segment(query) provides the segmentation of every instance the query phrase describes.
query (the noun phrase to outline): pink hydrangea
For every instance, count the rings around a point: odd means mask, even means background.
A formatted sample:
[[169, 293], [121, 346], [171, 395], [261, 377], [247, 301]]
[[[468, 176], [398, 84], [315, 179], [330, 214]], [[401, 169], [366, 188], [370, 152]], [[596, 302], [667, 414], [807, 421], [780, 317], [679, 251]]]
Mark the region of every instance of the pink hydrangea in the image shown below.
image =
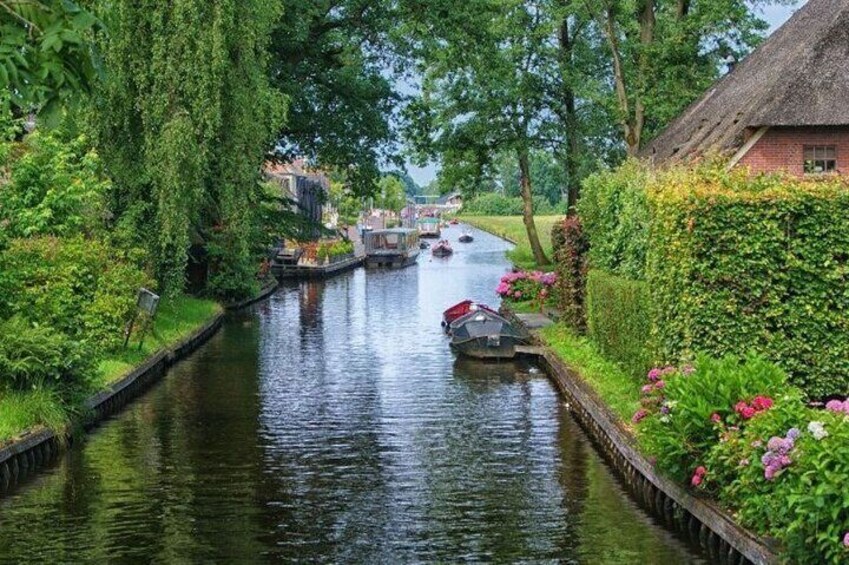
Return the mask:
[[843, 544], [845, 547], [849, 548], [849, 532], [846, 532], [843, 538]]
[[644, 409], [638, 409], [632, 417], [632, 422], [636, 424], [640, 423], [644, 419], [649, 415], [648, 411]]
[[649, 371], [647, 376], [648, 380], [653, 381], [653, 382], [658, 380], [661, 376], [661, 370], [658, 368], [654, 368]]
[[832, 412], [849, 414], [849, 399], [844, 401], [836, 400], [832, 400], [826, 403], [825, 409]]
[[722, 420], [721, 416], [717, 413], [713, 413], [710, 418], [713, 423], [720, 423]]

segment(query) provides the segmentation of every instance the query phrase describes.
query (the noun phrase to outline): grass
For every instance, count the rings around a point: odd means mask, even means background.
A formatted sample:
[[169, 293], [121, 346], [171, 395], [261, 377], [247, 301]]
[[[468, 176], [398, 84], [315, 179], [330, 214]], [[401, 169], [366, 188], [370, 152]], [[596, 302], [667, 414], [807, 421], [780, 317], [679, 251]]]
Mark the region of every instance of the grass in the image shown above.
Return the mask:
[[223, 310], [216, 302], [184, 296], [161, 302], [152, 330], [147, 331], [141, 350], [136, 331], [127, 349], [113, 352], [100, 361], [98, 372], [91, 384], [91, 388], [69, 401], [56, 392], [48, 389], [37, 389], [29, 391], [0, 392], [0, 443], [21, 434], [25, 430], [41, 426], [56, 430], [63, 429], [80, 409], [85, 397], [102, 389], [117, 381], [158, 351], [176, 344], [190, 335]]
[[[503, 238], [510, 240], [516, 244], [516, 248], [508, 253], [508, 258], [518, 267], [529, 270], [539, 268], [534, 260], [528, 240], [526, 229], [521, 216], [460, 216], [460, 220], [473, 226]], [[554, 224], [564, 216], [536, 216], [535, 221], [541, 244], [548, 258], [552, 259], [551, 231]]]
[[540, 335], [546, 344], [566, 363], [579, 373], [583, 379], [587, 382], [625, 424], [629, 424], [631, 418], [640, 406], [640, 393], [638, 383], [615, 362], [605, 359], [592, 342], [586, 338], [575, 335], [570, 329], [560, 324], [556, 324], [541, 330]]

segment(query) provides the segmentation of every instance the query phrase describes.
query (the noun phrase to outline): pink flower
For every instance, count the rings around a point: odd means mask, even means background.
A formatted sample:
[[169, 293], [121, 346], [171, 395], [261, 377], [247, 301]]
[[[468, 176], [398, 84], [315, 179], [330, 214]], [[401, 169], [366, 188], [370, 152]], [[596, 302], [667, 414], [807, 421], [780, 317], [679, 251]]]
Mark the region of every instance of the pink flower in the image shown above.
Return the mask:
[[741, 412], [741, 416], [746, 420], [750, 419], [756, 414], [756, 410], [750, 406], [746, 406]]
[[767, 410], [771, 408], [774, 403], [772, 399], [768, 397], [762, 396], [757, 396], [752, 400], [752, 405], [756, 410], [761, 411]]
[[517, 291], [514, 293], [514, 297], [517, 299], [521, 298], [522, 297], [522, 293], [521, 291]]
[[849, 532], [846, 532], [846, 533], [843, 538], [843, 545], [848, 548], [849, 548]]
[[744, 409], [748, 407], [747, 403], [743, 401], [739, 401], [734, 407], [735, 412], [739, 414], [741, 414]]
[[657, 368], [654, 368], [649, 371], [647, 376], [648, 380], [652, 381], [652, 382], [656, 381], [660, 378], [661, 374], [661, 370]]
[[697, 475], [702, 476], [706, 475], [707, 471], [705, 467], [704, 466], [700, 466], [696, 468], [695, 473]]
[[649, 415], [648, 411], [644, 409], [639, 409], [632, 417], [632, 422], [636, 424], [640, 422]]
[[827, 402], [825, 406], [826, 410], [834, 412], [843, 412], [843, 402], [836, 400], [832, 400]]
[[654, 387], [657, 389], [662, 389], [665, 387], [665, 383], [663, 380], [659, 380], [655, 383]]
[[683, 375], [688, 376], [694, 373], [696, 368], [691, 365], [684, 365], [686, 366], [682, 367], [681, 371]]
[[713, 413], [710, 418], [713, 423], [720, 423], [722, 419], [721, 420], [721, 416], [717, 413]]
[[701, 484], [703, 480], [702, 476], [696, 475], [694, 475], [691, 480], [691, 482], [692, 486], [697, 487]]
[[652, 392], [653, 388], [653, 386], [649, 384], [646, 385], [645, 385], [641, 388], [641, 392], [644, 394], [648, 394]]

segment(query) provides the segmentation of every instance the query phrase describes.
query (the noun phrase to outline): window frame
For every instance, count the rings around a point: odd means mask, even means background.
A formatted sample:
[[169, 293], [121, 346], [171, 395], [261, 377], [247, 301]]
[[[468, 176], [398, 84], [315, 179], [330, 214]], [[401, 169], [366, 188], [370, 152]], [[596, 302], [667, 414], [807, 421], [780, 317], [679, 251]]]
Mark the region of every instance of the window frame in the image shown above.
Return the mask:
[[[838, 172], [838, 153], [836, 145], [818, 144], [807, 144], [803, 146], [803, 170], [804, 174], [813, 176], [834, 174]], [[817, 170], [817, 163], [822, 163], [821, 170]]]

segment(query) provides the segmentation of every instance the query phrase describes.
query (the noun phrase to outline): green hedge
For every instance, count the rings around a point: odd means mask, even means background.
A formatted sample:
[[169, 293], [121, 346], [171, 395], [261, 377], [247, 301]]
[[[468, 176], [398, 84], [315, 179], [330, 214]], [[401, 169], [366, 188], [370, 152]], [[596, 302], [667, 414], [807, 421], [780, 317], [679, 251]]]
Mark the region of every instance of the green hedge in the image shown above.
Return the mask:
[[789, 373], [793, 381], [814, 398], [849, 392], [849, 185], [837, 179], [814, 182], [776, 177], [750, 177], [743, 171], [733, 172], [673, 170], [658, 177], [649, 191], [652, 218], [647, 267], [653, 310], [653, 335], [660, 357], [671, 362], [700, 351], [719, 357], [729, 354], [743, 355], [752, 350], [773, 361]]
[[646, 192], [650, 171], [638, 161], [629, 161], [617, 170], [598, 173], [587, 178], [583, 183], [578, 209], [585, 231], [591, 242], [589, 257], [592, 267], [602, 269], [611, 273], [639, 280], [644, 278], [644, 272], [649, 233], [649, 213]]
[[644, 376], [652, 361], [648, 340], [650, 332], [649, 288], [643, 281], [634, 281], [595, 269], [589, 272], [586, 285], [587, 321], [589, 334], [606, 357], [619, 363], [628, 373], [637, 378]]
[[[483, 193], [464, 203], [462, 210], [463, 215], [486, 216], [517, 216], [523, 214], [523, 203], [521, 197], [510, 197], [495, 193]], [[536, 195], [533, 199], [534, 215], [553, 215], [566, 214], [566, 202], [551, 204], [546, 198]]]

